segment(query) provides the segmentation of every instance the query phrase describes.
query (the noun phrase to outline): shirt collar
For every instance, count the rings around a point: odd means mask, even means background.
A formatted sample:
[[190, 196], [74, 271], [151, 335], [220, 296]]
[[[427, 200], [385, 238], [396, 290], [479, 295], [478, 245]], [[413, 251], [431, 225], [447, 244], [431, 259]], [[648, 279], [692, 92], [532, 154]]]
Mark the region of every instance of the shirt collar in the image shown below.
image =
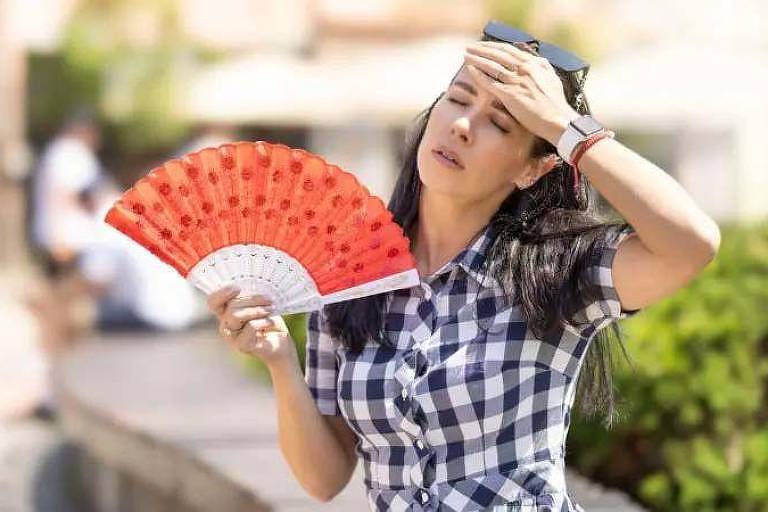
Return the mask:
[[432, 275], [437, 276], [451, 271], [458, 265], [470, 276], [476, 280], [478, 284], [486, 287], [490, 287], [499, 283], [489, 272], [487, 272], [483, 267], [489, 248], [494, 238], [494, 232], [490, 221], [470, 243], [451, 260]]

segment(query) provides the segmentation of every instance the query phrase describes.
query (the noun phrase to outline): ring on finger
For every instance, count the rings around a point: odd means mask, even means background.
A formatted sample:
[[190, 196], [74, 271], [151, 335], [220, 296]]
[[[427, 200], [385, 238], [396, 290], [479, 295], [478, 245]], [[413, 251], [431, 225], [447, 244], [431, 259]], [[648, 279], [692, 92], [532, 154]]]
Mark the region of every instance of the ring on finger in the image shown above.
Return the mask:
[[502, 82], [501, 76], [505, 71], [509, 71], [513, 73], [517, 72], [517, 66], [513, 64], [509, 67], [505, 67], [497, 70], [494, 77], [496, 81]]
[[242, 328], [241, 329], [233, 330], [226, 326], [222, 326], [221, 330], [223, 335], [226, 337], [231, 338], [238, 335]]
[[228, 328], [230, 331], [235, 332], [242, 330], [245, 325], [245, 322], [239, 321], [239, 320], [235, 318], [234, 320], [239, 323], [239, 325], [235, 327], [233, 327], [228, 323], [225, 320], [224, 325], [224, 327]]

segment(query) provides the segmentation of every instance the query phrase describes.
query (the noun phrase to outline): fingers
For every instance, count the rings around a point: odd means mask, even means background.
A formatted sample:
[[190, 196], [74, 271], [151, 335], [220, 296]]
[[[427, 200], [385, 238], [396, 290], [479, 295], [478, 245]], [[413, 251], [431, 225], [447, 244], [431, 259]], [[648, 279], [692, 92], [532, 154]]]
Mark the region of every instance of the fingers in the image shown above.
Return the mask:
[[208, 307], [214, 314], [219, 315], [223, 314], [227, 301], [236, 297], [239, 292], [239, 288], [232, 286], [227, 286], [208, 295], [207, 302]]
[[272, 305], [272, 303], [267, 297], [260, 295], [254, 295], [248, 296], [238, 297], [232, 298], [227, 305], [228, 308], [242, 308], [254, 306], [262, 306], [266, 307]]
[[509, 69], [513, 66], [527, 72], [529, 62], [532, 62], [532, 55], [526, 53], [506, 43], [502, 45], [470, 45], [466, 47], [465, 55], [474, 55], [483, 57], [497, 62], [504, 67]]
[[260, 350], [263, 348], [266, 337], [266, 332], [263, 330], [257, 329], [253, 327], [253, 322], [248, 322], [238, 334], [236, 338], [236, 342], [241, 350], [247, 353], [251, 353], [255, 350]]
[[267, 331], [274, 330], [281, 330], [284, 326], [275, 321], [280, 317], [270, 318], [274, 311], [271, 300], [267, 296], [257, 295], [238, 297], [240, 290], [236, 285], [230, 285], [210, 294], [207, 299], [209, 309], [219, 317], [219, 334], [231, 345], [240, 349], [246, 348], [244, 344], [252, 344], [261, 345]]
[[244, 324], [250, 320], [269, 316], [273, 310], [270, 303], [266, 298], [256, 295], [256, 296], [237, 298], [230, 300], [226, 305], [225, 310], [222, 316], [226, 326], [234, 330], [240, 329]]
[[[503, 86], [522, 84], [523, 80], [519, 75], [505, 73], [503, 70], [499, 75], [503, 78], [497, 79], [496, 76], [497, 71], [494, 68], [477, 63], [478, 64], [468, 64], [467, 69], [474, 78], [480, 87], [489, 88], [493, 91], [497, 88]], [[482, 70], [481, 66], [487, 68]]]
[[270, 330], [265, 328], [276, 324], [269, 318], [263, 319], [257, 319], [247, 322], [242, 329], [235, 331], [231, 331], [224, 327], [220, 323], [220, 332], [230, 346], [247, 354], [254, 354], [263, 348], [264, 344], [267, 339], [267, 334]]
[[265, 330], [268, 328], [275, 327], [276, 325], [275, 321], [269, 317], [265, 318], [259, 318], [248, 321], [248, 325], [258, 332]]
[[[554, 69], [546, 58], [538, 55], [525, 52], [513, 44], [506, 43], [484, 42], [480, 44], [473, 44], [466, 47], [465, 59], [469, 56], [481, 57], [480, 61], [489, 60], [499, 63], [499, 67], [494, 70], [495, 74], [499, 69], [506, 70], [514, 69], [514, 74], [520, 76], [529, 75], [533, 76], [538, 68], [550, 69]], [[476, 60], [471, 63], [475, 64]]]
[[233, 318], [244, 323], [250, 320], [255, 319], [268, 317], [273, 313], [273, 308], [269, 306], [257, 306], [255, 307], [247, 307], [240, 309], [234, 310], [232, 314]]
[[220, 321], [218, 331], [220, 335], [229, 345], [234, 347], [237, 339], [240, 335], [240, 331], [235, 331], [231, 330], [224, 325], [223, 321]]
[[233, 331], [241, 330], [247, 324], [248, 324], [256, 328], [261, 328], [274, 326], [275, 322], [269, 318], [269, 313], [260, 308], [255, 311], [250, 313], [237, 312], [232, 315], [228, 315], [223, 318], [223, 325]]
[[230, 304], [234, 307], [261, 306], [266, 306], [271, 305], [271, 301], [266, 296], [257, 295], [241, 297], [236, 297], [241, 290], [235, 285], [229, 285], [209, 294], [207, 298], [207, 304], [209, 309], [215, 314], [220, 316], [224, 314]]
[[533, 50], [531, 46], [526, 43], [511, 43], [495, 41], [476, 41], [472, 46], [494, 50], [507, 55], [517, 60], [524, 62], [532, 61], [537, 55], [534, 53], [530, 53], [522, 49], [521, 46]]

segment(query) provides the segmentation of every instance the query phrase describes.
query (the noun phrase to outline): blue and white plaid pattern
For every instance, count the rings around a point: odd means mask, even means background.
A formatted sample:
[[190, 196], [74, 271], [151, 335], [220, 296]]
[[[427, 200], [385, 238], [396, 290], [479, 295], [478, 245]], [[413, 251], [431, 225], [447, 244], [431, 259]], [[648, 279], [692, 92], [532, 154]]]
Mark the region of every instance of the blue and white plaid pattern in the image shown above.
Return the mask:
[[309, 314], [305, 379], [322, 415], [343, 415], [358, 437], [356, 452], [362, 458], [370, 508], [375, 511], [584, 511], [567, 493], [564, 472], [564, 451], [578, 374], [586, 350], [595, 333], [613, 321], [634, 315], [639, 310], [623, 311], [612, 283], [611, 264], [617, 246], [633, 229], [611, 231], [608, 248], [594, 253], [586, 270], [589, 282], [600, 294], [599, 300], [584, 305], [565, 329], [539, 340], [528, 330], [517, 306], [510, 306], [497, 281], [480, 268], [492, 238], [490, 223], [467, 248], [416, 287], [389, 292], [385, 330], [392, 347], [370, 342], [356, 355], [335, 343], [324, 326], [323, 310]]

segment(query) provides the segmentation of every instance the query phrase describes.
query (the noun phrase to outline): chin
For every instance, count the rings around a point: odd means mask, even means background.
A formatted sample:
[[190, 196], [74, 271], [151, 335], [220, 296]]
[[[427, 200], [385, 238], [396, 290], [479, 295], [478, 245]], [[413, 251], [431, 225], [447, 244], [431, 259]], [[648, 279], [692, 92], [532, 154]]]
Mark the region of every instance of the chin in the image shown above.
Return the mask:
[[418, 171], [421, 182], [424, 189], [428, 189], [430, 192], [446, 196], [452, 196], [457, 199], [466, 200], [470, 197], [467, 193], [470, 187], [461, 180], [451, 176], [438, 166], [419, 166]]

